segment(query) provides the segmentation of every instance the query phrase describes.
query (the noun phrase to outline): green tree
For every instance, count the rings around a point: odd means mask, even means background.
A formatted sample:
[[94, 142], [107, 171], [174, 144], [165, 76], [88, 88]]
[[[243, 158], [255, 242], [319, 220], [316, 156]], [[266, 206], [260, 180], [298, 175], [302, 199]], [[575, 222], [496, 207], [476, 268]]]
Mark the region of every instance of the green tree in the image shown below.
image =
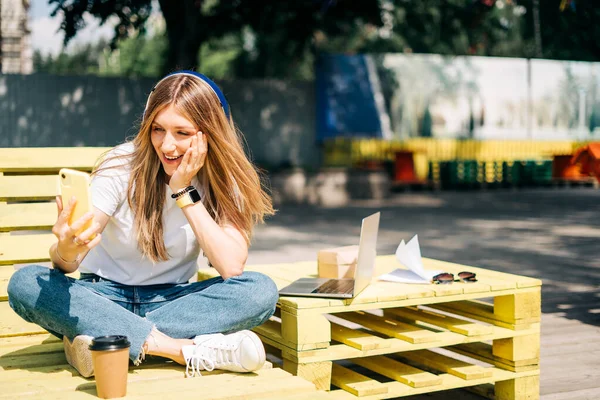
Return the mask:
[[119, 41], [115, 51], [110, 51], [109, 47], [105, 47], [100, 59], [100, 67], [99, 74], [104, 75], [137, 77], [158, 77], [162, 72], [163, 62], [167, 49], [167, 43], [166, 38], [163, 33], [158, 33], [152, 36], [138, 35]]
[[35, 51], [33, 57], [33, 67], [35, 72], [62, 75], [70, 74], [74, 75], [97, 74], [99, 71], [98, 60], [103, 50], [107, 45], [103, 40], [97, 43], [78, 46], [69, 53], [63, 51], [59, 54], [55, 56], [49, 54], [45, 56], [38, 51]]
[[[389, 0], [381, 2], [381, 11], [386, 21], [388, 16], [391, 29], [388, 36], [382, 36], [382, 30], [366, 25], [356, 29], [354, 35], [331, 40], [323, 46], [329, 51], [360, 52], [397, 52], [432, 53], [446, 55], [470, 55], [537, 58], [534, 0], [423, 0], [419, 1]], [[541, 39], [541, 57], [551, 59], [594, 61], [600, 60], [600, 24], [600, 4], [594, 0], [577, 0], [570, 3], [575, 5], [561, 9], [562, 0], [538, 0], [539, 20], [539, 35]]]
[[68, 51], [64, 50], [56, 56], [48, 55], [44, 56], [38, 51], [34, 52], [33, 59], [34, 72], [62, 75], [83, 75], [90, 74], [104, 76], [151, 77], [158, 77], [162, 72], [163, 61], [166, 50], [166, 39], [162, 33], [148, 37], [138, 35], [119, 41], [115, 49], [111, 51], [109, 43], [103, 39], [93, 44], [82, 45]]
[[[116, 16], [118, 20], [111, 46], [120, 49], [117, 55], [102, 53], [106, 67], [100, 73], [134, 76], [158, 75], [174, 69], [198, 67], [215, 78], [277, 78], [310, 79], [314, 77], [313, 65], [318, 53], [370, 53], [403, 52], [514, 57], [537, 57], [536, 35], [541, 38], [541, 53], [544, 58], [594, 61], [600, 59], [600, 25], [593, 23], [600, 18], [600, 5], [595, 5], [593, 0], [577, 0], [575, 8], [560, 9], [562, 0], [383, 0], [365, 1], [343, 0], [305, 0], [283, 1], [261, 0], [158, 0], [165, 22], [164, 37], [145, 38], [145, 30], [151, 20], [151, 0], [47, 0], [55, 5], [54, 14], [62, 14], [66, 43], [84, 26], [83, 16], [88, 13], [104, 21]], [[540, 24], [534, 24], [534, 5], [537, 1]], [[77, 71], [92, 69], [74, 65]]]
[[[568, 60], [595, 61], [600, 61], [600, 24], [600, 4], [595, 0], [582, 0], [572, 1], [573, 5], [561, 9], [562, 0], [545, 0], [539, 1], [541, 45], [543, 58]], [[525, 46], [522, 56], [527, 57], [536, 57], [535, 46], [535, 28], [531, 14], [533, 0], [519, 0], [519, 4], [525, 7], [529, 14], [525, 21], [523, 36]]]
[[[324, 0], [302, 0], [288, 1], [254, 0], [223, 1], [219, 0], [159, 0], [160, 9], [165, 20], [168, 48], [163, 70], [197, 67], [201, 46], [215, 38], [221, 38], [234, 32], [243, 42], [254, 35], [254, 43], [239, 60], [245, 63], [248, 71], [257, 76], [285, 76], [289, 70], [295, 69], [310, 50], [316, 34], [322, 32], [331, 35], [340, 35], [350, 29], [359, 21], [380, 24], [380, 1]], [[98, 18], [103, 23], [113, 16], [118, 18], [112, 45], [115, 49], [117, 42], [136, 32], [144, 33], [151, 11], [151, 0], [49, 0], [55, 7], [53, 15], [61, 14], [63, 19], [61, 27], [65, 33], [65, 44], [74, 37], [78, 30], [85, 26], [84, 15], [90, 14]]]

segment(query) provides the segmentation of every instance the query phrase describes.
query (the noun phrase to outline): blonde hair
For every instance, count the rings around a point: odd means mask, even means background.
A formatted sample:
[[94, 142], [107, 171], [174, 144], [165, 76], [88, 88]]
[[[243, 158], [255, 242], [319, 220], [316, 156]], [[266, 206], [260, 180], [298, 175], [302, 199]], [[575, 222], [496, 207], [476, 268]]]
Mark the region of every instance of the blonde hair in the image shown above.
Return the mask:
[[254, 224], [265, 222], [263, 217], [274, 214], [271, 198], [263, 186], [258, 171], [246, 156], [243, 147], [243, 136], [236, 128], [231, 117], [227, 118], [213, 89], [202, 79], [176, 74], [161, 80], [151, 93], [138, 134], [133, 140], [134, 150], [132, 154], [124, 156], [115, 156], [102, 160], [94, 173], [102, 170], [105, 163], [116, 158], [126, 157], [131, 173], [127, 195], [128, 202], [133, 212], [138, 247], [142, 254], [154, 262], [165, 261], [169, 257], [163, 240], [163, 209], [166, 194], [165, 187], [168, 180], [151, 141], [151, 131], [152, 123], [158, 113], [171, 104], [175, 110], [193, 123], [205, 136], [208, 146], [207, 156], [204, 165], [197, 174], [204, 191], [202, 201], [208, 212], [219, 225], [231, 224], [241, 231], [250, 245]]

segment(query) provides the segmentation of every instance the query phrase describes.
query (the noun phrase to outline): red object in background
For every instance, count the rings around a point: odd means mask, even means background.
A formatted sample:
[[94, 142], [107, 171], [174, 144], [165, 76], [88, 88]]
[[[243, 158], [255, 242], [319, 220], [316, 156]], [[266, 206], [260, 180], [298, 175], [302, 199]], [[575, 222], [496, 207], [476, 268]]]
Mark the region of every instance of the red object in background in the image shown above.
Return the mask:
[[396, 151], [395, 154], [395, 165], [394, 182], [413, 182], [417, 180], [416, 177], [413, 158], [413, 152], [409, 151]]
[[567, 179], [577, 179], [582, 177], [581, 168], [579, 164], [572, 163], [572, 155], [554, 155], [552, 165], [552, 178]]
[[591, 143], [578, 149], [577, 149], [571, 160], [571, 164], [581, 164], [581, 171], [582, 175], [586, 176], [590, 175], [595, 176], [600, 183], [600, 143]]

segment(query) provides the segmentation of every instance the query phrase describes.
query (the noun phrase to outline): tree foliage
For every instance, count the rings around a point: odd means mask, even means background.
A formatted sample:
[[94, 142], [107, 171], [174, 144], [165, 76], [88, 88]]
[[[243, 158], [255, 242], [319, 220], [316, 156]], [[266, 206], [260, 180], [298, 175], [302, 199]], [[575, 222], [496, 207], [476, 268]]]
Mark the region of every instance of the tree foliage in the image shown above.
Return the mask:
[[[544, 58], [587, 61], [600, 61], [600, 3], [596, 0], [573, 0], [564, 3], [570, 5], [561, 10], [562, 0], [542, 0], [540, 4], [542, 54]], [[527, 23], [524, 27], [523, 37], [526, 44], [523, 53], [527, 58], [534, 55], [533, 46], [534, 28], [533, 23]], [[519, 4], [523, 5], [528, 11], [532, 9], [533, 0], [520, 0]], [[526, 17], [527, 22], [532, 18]]]
[[[248, 71], [260, 76], [285, 76], [287, 72], [299, 64], [310, 48], [316, 31], [334, 35], [341, 35], [351, 29], [358, 22], [380, 24], [379, 2], [359, 2], [348, 0], [298, 0], [292, 1], [246, 0], [227, 1], [223, 0], [159, 0], [160, 8], [166, 24], [166, 34], [169, 44], [163, 69], [190, 68], [198, 66], [198, 54], [203, 44], [220, 39], [228, 35], [238, 36], [239, 43], [243, 45], [248, 39], [253, 41], [252, 49], [241, 53], [238, 62], [243, 62]], [[63, 15], [62, 28], [65, 32], [65, 44], [85, 25], [84, 16], [87, 12], [105, 22], [113, 15], [118, 18], [113, 45], [137, 31], [143, 32], [151, 11], [151, 0], [48, 0], [56, 6], [52, 15]]]
[[103, 76], [154, 77], [161, 75], [162, 69], [162, 60], [166, 51], [167, 45], [165, 36], [161, 34], [149, 37], [143, 36], [131, 37], [118, 42], [116, 49], [111, 50], [108, 41], [102, 40], [94, 44], [81, 45], [68, 52], [63, 52], [55, 56], [49, 55], [43, 55], [38, 51], [34, 52], [33, 61], [35, 72], [63, 75], [83, 75], [90, 74]]
[[88, 44], [77, 47], [70, 53], [63, 52], [55, 56], [49, 55], [42, 55], [39, 51], [35, 51], [33, 55], [33, 66], [35, 72], [44, 73], [59, 75], [67, 75], [65, 74], [75, 75], [98, 74], [99, 70], [99, 60], [102, 56], [103, 50], [107, 45], [103, 40], [95, 44]]
[[[152, 0], [47, 0], [55, 6], [53, 14], [62, 16], [66, 43], [84, 26], [84, 16], [87, 12], [105, 22], [112, 17], [118, 21], [111, 47], [118, 50], [118, 56], [113, 55], [111, 72], [129, 76], [157, 75], [178, 68], [198, 68], [217, 78], [241, 78], [260, 77], [312, 79], [315, 56], [320, 52], [353, 53], [403, 52], [516, 57], [532, 57], [536, 55], [535, 36], [540, 35], [543, 58], [595, 61], [600, 60], [600, 24], [600, 7], [595, 0], [571, 0], [569, 8], [562, 8], [563, 0], [539, 0], [540, 29], [536, 32], [534, 22], [534, 0], [373, 0], [367, 1], [345, 0], [299, 0], [289, 1], [255, 0], [157, 0], [165, 23], [164, 38], [157, 35], [146, 38], [144, 34], [152, 11]], [[57, 60], [59, 70], [72, 66], [77, 71], [91, 71], [90, 60], [79, 54], [79, 61]]]

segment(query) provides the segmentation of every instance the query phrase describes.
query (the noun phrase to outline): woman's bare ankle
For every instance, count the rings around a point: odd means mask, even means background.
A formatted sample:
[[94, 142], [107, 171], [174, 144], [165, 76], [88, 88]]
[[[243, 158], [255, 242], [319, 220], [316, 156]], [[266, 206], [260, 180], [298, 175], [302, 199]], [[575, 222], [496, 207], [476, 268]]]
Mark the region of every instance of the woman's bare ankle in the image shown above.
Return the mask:
[[182, 353], [182, 347], [186, 345], [193, 345], [193, 339], [174, 339], [153, 328], [144, 345], [144, 348], [149, 355], [154, 355], [170, 359], [182, 365], [186, 364], [185, 360]]

